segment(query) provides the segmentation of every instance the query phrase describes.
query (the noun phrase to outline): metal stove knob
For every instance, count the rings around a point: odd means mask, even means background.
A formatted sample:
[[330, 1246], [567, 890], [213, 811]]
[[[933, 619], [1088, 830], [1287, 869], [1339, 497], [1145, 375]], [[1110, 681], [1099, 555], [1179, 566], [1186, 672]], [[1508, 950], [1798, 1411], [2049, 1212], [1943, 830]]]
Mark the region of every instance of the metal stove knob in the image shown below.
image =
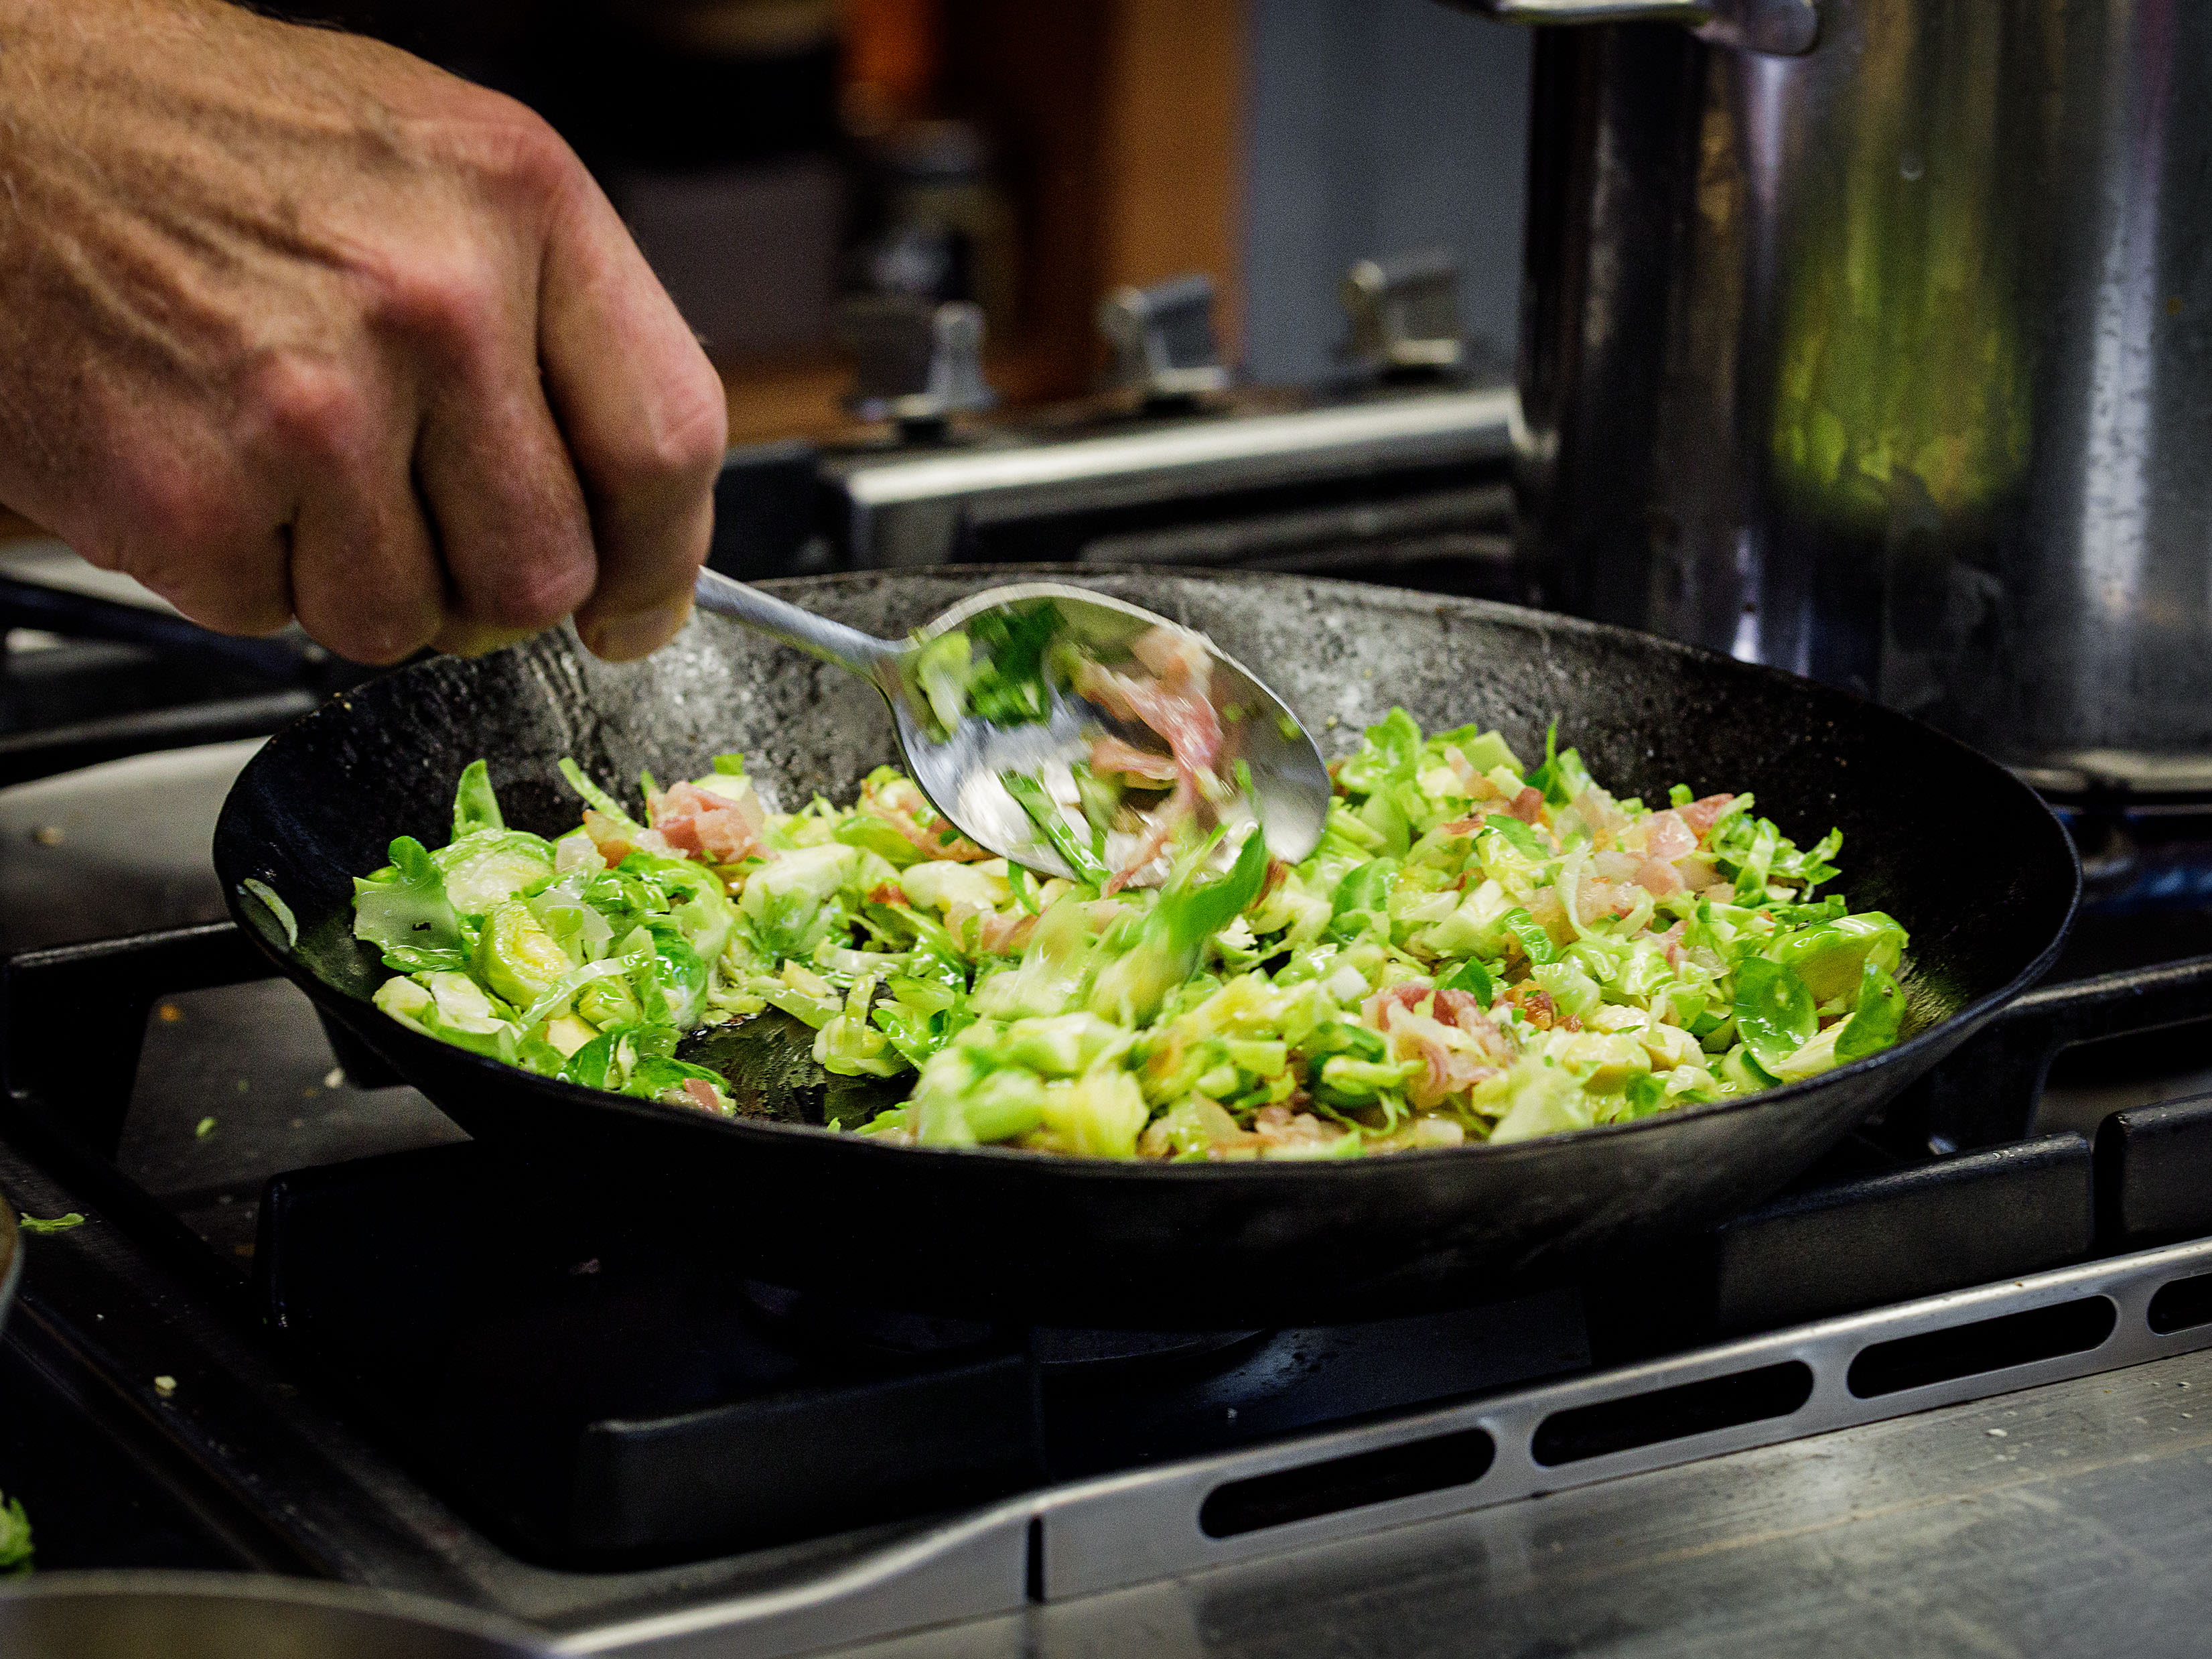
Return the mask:
[[855, 356], [854, 388], [845, 400], [845, 406], [866, 421], [893, 421], [908, 427], [941, 425], [951, 415], [990, 409], [998, 400], [983, 377], [981, 356], [984, 322], [981, 307], [966, 301], [933, 302], [922, 298], [895, 296], [858, 296], [842, 302], [836, 318], [837, 342]]
[[1348, 336], [1340, 349], [1342, 357], [1372, 372], [1444, 371], [1459, 367], [1464, 350], [1457, 311], [1458, 264], [1455, 255], [1440, 249], [1355, 263], [1340, 284], [1340, 297], [1349, 322]]
[[1126, 287], [1115, 290], [1101, 302], [1097, 320], [1114, 354], [1109, 383], [1115, 388], [1137, 390], [1148, 404], [1180, 402], [1227, 388], [1231, 372], [1221, 361], [1212, 316], [1215, 289], [1211, 276], [1195, 272], [1145, 288]]

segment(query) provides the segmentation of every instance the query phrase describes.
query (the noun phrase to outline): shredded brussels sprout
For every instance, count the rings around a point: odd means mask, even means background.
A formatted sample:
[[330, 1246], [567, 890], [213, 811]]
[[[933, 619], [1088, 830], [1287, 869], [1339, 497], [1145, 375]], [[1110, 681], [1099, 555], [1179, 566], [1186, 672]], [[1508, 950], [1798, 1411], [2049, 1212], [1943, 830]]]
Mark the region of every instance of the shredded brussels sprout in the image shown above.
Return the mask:
[[395, 971], [375, 1000], [392, 1018], [443, 1041], [568, 1081], [724, 1114], [733, 1108], [723, 1078], [676, 1054], [685, 1034], [775, 1007], [814, 1029], [814, 1060], [844, 1077], [910, 1079], [907, 1097], [854, 1132], [893, 1142], [1170, 1159], [1346, 1157], [1551, 1134], [1776, 1086], [1879, 1052], [1902, 1034], [1904, 927], [1814, 890], [1836, 874], [1837, 833], [1802, 850], [1744, 796], [1674, 791], [1663, 807], [1613, 799], [1554, 738], [1528, 769], [1497, 733], [1469, 726], [1430, 735], [1395, 708], [1342, 763], [1321, 844], [1296, 866], [1271, 860], [1259, 835], [1190, 828], [1158, 890], [1118, 890], [1094, 860], [1084, 881], [1041, 880], [965, 842], [901, 774], [881, 768], [851, 806], [765, 811], [736, 756], [664, 792], [647, 779], [641, 817], [568, 762], [561, 768], [587, 804], [582, 827], [551, 842], [507, 827], [481, 763], [462, 775], [451, 843], [434, 854], [402, 836], [387, 868], [358, 882], [356, 931]]
[[0, 1504], [0, 1577], [21, 1577], [30, 1573], [34, 1553], [33, 1529], [20, 1498], [10, 1496]]

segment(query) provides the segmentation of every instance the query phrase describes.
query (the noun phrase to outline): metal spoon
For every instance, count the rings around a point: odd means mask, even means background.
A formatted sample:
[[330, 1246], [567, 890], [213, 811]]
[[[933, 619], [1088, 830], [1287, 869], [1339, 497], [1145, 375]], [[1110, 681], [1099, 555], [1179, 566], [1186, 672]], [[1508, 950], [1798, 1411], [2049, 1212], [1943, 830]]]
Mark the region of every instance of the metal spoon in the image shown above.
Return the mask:
[[[840, 666], [870, 682], [888, 699], [909, 774], [939, 811], [972, 842], [1018, 864], [1052, 875], [1076, 875], [1000, 781], [1006, 772], [1029, 775], [1085, 760], [1091, 735], [1117, 725], [1109, 714], [1050, 681], [1049, 718], [1040, 723], [1002, 727], [969, 715], [941, 739], [914, 671], [924, 642], [988, 612], [1049, 600], [1055, 606], [1062, 637], [1109, 653], [1168, 619], [1115, 599], [1059, 583], [1024, 583], [986, 590], [943, 612], [905, 641], [886, 641], [811, 612], [713, 571], [702, 569], [694, 587], [696, 605]], [[1330, 776], [1314, 742], [1285, 705], [1254, 675], [1208, 642], [1213, 704], [1238, 716], [1227, 723], [1223, 772], [1241, 758], [1250, 774], [1248, 805], [1274, 855], [1293, 862], [1309, 854], [1319, 840], [1330, 793]]]

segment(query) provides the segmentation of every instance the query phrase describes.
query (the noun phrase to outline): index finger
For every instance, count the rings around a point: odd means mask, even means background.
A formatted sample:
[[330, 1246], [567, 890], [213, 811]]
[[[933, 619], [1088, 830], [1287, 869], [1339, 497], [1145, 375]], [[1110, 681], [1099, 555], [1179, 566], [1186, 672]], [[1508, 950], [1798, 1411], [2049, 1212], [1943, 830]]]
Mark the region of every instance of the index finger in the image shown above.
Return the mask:
[[726, 414], [721, 383], [703, 352], [596, 184], [581, 175], [556, 213], [547, 242], [539, 304], [538, 349], [547, 393], [585, 490], [599, 562], [599, 584], [574, 615], [580, 634], [592, 652], [617, 660], [641, 656], [667, 641], [688, 616], [692, 580], [705, 557], [713, 527], [712, 486], [726, 448]]

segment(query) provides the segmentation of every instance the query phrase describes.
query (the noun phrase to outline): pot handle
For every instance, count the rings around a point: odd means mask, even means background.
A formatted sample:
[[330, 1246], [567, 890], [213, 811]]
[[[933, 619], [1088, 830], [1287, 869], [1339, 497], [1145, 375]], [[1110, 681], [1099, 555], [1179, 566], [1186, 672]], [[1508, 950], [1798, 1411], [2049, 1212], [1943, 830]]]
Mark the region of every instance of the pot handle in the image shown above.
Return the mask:
[[1461, 9], [1481, 12], [1502, 21], [1534, 25], [1670, 21], [1689, 27], [1700, 37], [1723, 45], [1768, 55], [1795, 56], [1811, 52], [1819, 37], [1819, 18], [1814, 0], [1445, 0]]

